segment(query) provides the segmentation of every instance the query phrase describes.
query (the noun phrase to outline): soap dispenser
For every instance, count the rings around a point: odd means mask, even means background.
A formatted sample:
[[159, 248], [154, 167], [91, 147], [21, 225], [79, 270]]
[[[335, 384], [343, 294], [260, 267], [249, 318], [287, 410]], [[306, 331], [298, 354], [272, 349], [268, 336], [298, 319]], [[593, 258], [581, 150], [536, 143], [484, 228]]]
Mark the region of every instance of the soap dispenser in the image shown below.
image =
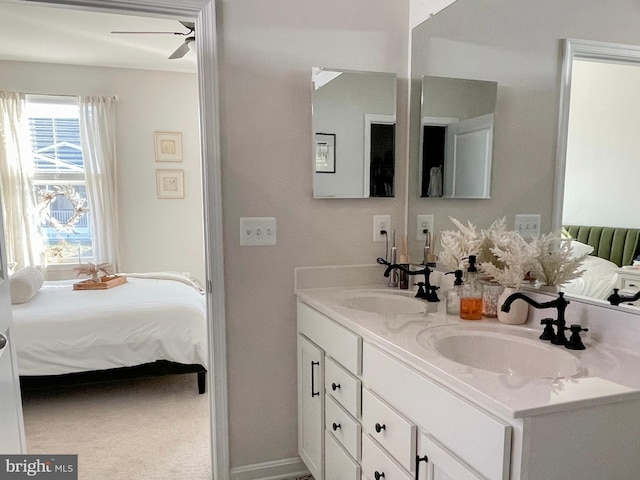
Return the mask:
[[466, 280], [462, 288], [460, 304], [460, 318], [468, 320], [478, 320], [482, 319], [482, 286], [478, 278], [475, 255], [470, 255], [468, 258], [469, 263]]
[[463, 282], [462, 277], [463, 273], [462, 270], [455, 270], [455, 272], [448, 272], [447, 274], [453, 273], [455, 275], [455, 279], [452, 287], [447, 291], [446, 298], [446, 312], [449, 314], [459, 315], [460, 311], [460, 303], [462, 294]]

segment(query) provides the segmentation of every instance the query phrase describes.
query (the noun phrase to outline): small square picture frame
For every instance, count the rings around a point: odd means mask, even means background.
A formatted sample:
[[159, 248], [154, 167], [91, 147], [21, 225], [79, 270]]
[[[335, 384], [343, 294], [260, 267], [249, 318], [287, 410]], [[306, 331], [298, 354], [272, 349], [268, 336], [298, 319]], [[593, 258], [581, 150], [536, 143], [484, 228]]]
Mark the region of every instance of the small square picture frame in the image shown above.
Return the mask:
[[182, 136], [181, 132], [164, 132], [156, 131], [154, 132], [155, 160], [157, 162], [183, 162], [182, 151]]
[[156, 170], [157, 199], [185, 199], [184, 184], [184, 170]]

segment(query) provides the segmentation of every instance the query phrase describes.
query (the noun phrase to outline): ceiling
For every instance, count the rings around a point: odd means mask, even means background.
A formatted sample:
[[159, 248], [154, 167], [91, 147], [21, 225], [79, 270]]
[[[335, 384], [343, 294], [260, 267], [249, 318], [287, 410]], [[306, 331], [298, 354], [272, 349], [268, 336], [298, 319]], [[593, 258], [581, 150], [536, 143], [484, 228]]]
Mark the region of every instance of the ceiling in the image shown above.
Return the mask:
[[192, 50], [182, 58], [169, 60], [169, 56], [184, 42], [186, 36], [169, 34], [115, 35], [110, 31], [149, 31], [188, 32], [177, 20], [90, 12], [57, 7], [4, 3], [0, 0], [0, 60], [4, 60], [144, 69], [197, 73], [196, 54]]

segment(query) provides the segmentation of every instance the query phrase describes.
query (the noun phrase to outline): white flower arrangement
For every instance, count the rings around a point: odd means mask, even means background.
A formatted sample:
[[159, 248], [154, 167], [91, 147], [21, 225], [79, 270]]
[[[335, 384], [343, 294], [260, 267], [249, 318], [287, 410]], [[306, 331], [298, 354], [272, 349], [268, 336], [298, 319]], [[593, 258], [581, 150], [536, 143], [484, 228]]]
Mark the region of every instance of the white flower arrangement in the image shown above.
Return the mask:
[[468, 227], [455, 219], [450, 217], [450, 219], [458, 229], [458, 231], [445, 231], [441, 232], [441, 242], [442, 248], [438, 259], [447, 267], [454, 270], [460, 269], [464, 269], [465, 263], [465, 259], [472, 255], [477, 255], [480, 250], [483, 240], [481, 235], [473, 224], [468, 220]]
[[585, 271], [579, 268], [586, 256], [574, 256], [570, 242], [563, 241], [555, 234], [551, 233], [535, 239], [529, 244], [517, 231], [506, 229], [506, 218], [494, 221], [488, 229], [479, 231], [470, 221], [466, 226], [456, 219], [450, 218], [458, 231], [442, 231], [440, 259], [445, 266], [452, 269], [463, 269], [467, 266], [465, 260], [470, 255], [477, 255], [479, 271], [492, 281], [507, 287], [519, 288], [529, 274], [545, 285], [561, 285], [581, 276]]
[[543, 285], [558, 286], [565, 284], [572, 280], [579, 278], [584, 274], [585, 270], [580, 268], [588, 254], [578, 255], [574, 254], [571, 241], [567, 239], [562, 239], [554, 234], [547, 234], [533, 240], [531, 245], [535, 253], [535, 257], [536, 261], [531, 270], [531, 274]]

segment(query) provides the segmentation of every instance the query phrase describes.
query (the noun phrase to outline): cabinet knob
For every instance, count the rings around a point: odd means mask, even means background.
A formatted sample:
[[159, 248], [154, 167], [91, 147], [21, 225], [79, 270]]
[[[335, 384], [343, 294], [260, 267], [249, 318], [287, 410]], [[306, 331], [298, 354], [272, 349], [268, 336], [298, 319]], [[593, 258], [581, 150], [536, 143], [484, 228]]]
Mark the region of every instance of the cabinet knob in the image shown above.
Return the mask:
[[376, 423], [375, 425], [375, 429], [377, 433], [379, 433], [383, 430], [386, 430], [386, 424], [382, 424], [382, 426], [380, 423]]
[[333, 391], [337, 391], [336, 390], [341, 388], [340, 384], [332, 383], [331, 386]]
[[334, 432], [337, 431], [340, 427], [341, 429], [341, 424], [333, 422], [335, 423], [332, 424], [332, 428]]
[[374, 475], [375, 479], [376, 480], [380, 480], [380, 479], [385, 477], [385, 476], [384, 472], [381, 472], [375, 471]]

